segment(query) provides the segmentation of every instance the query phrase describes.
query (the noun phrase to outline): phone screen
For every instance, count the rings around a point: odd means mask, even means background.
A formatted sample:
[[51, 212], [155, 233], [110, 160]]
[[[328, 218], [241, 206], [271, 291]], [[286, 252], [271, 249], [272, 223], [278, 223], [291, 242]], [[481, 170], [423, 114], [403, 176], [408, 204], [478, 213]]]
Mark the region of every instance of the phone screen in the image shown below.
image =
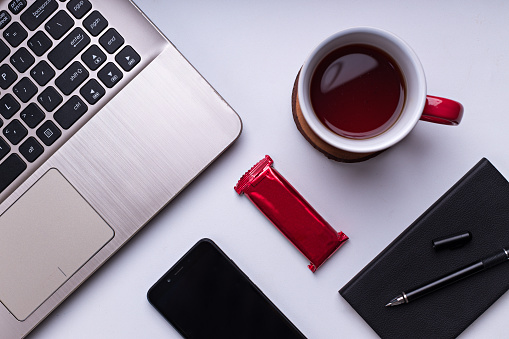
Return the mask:
[[210, 239], [202, 239], [149, 290], [148, 295], [149, 301], [185, 338], [306, 338], [251, 281]]

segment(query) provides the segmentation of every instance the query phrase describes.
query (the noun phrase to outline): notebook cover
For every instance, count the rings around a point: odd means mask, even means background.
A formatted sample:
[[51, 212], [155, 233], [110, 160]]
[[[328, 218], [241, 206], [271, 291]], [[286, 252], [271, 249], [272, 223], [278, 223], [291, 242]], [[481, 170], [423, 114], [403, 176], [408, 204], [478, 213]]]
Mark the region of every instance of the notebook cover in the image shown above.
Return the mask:
[[[390, 300], [402, 292], [427, 282], [476, 261], [497, 250], [509, 246], [509, 183], [487, 159], [483, 159], [473, 168], [339, 291], [343, 297], [382, 338], [455, 338], [477, 318], [509, 288], [509, 263], [502, 264], [462, 280], [407, 304], [391, 307], [384, 307]], [[433, 249], [432, 239], [463, 231], [470, 231], [473, 239], [461, 248], [437, 251]]]

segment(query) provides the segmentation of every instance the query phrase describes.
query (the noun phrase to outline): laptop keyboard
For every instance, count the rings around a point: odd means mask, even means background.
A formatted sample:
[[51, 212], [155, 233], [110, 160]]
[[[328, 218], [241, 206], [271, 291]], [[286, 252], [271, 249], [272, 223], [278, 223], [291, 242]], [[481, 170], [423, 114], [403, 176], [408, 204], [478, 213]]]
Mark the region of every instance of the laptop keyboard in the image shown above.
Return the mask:
[[69, 136], [71, 127], [104, 98], [106, 93], [114, 88], [122, 81], [125, 72], [131, 72], [141, 60], [140, 55], [128, 44], [122, 36], [92, 4], [89, 0], [37, 0], [33, 2], [24, 0], [13, 0], [8, 2], [8, 8], [0, 12], [0, 193], [7, 189], [19, 176], [26, 172], [29, 164], [37, 164], [43, 154], [48, 155], [56, 151], [55, 141]]

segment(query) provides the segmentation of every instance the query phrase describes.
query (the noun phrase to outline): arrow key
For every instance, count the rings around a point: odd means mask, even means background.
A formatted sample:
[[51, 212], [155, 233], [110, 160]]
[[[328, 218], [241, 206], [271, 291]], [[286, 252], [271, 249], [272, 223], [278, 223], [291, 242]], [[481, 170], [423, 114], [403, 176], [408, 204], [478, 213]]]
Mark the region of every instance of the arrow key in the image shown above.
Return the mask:
[[123, 77], [122, 73], [115, 64], [110, 62], [110, 63], [106, 64], [106, 66], [98, 72], [98, 76], [102, 82], [103, 82], [106, 87], [111, 88], [115, 86]]
[[85, 100], [91, 105], [95, 104], [103, 97], [105, 93], [105, 89], [94, 79], [92, 79], [84, 85], [80, 91], [80, 93]]
[[127, 72], [131, 71], [140, 61], [141, 59], [138, 53], [130, 46], [127, 46], [122, 49], [122, 51], [118, 53], [115, 59], [120, 66]]
[[97, 70], [106, 60], [107, 58], [106, 54], [96, 45], [92, 45], [87, 51], [83, 53], [82, 58], [83, 62], [93, 71]]

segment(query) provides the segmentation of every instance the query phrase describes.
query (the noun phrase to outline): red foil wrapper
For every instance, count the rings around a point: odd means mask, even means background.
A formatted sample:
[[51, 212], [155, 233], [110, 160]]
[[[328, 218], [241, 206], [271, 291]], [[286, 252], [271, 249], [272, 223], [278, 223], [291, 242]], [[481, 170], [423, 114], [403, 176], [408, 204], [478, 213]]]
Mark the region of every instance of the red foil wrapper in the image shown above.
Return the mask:
[[241, 178], [235, 187], [236, 193], [246, 195], [253, 203], [311, 263], [308, 267], [314, 272], [349, 238], [342, 232], [337, 233], [295, 189], [282, 175], [272, 168], [273, 161], [268, 155], [259, 162]]

